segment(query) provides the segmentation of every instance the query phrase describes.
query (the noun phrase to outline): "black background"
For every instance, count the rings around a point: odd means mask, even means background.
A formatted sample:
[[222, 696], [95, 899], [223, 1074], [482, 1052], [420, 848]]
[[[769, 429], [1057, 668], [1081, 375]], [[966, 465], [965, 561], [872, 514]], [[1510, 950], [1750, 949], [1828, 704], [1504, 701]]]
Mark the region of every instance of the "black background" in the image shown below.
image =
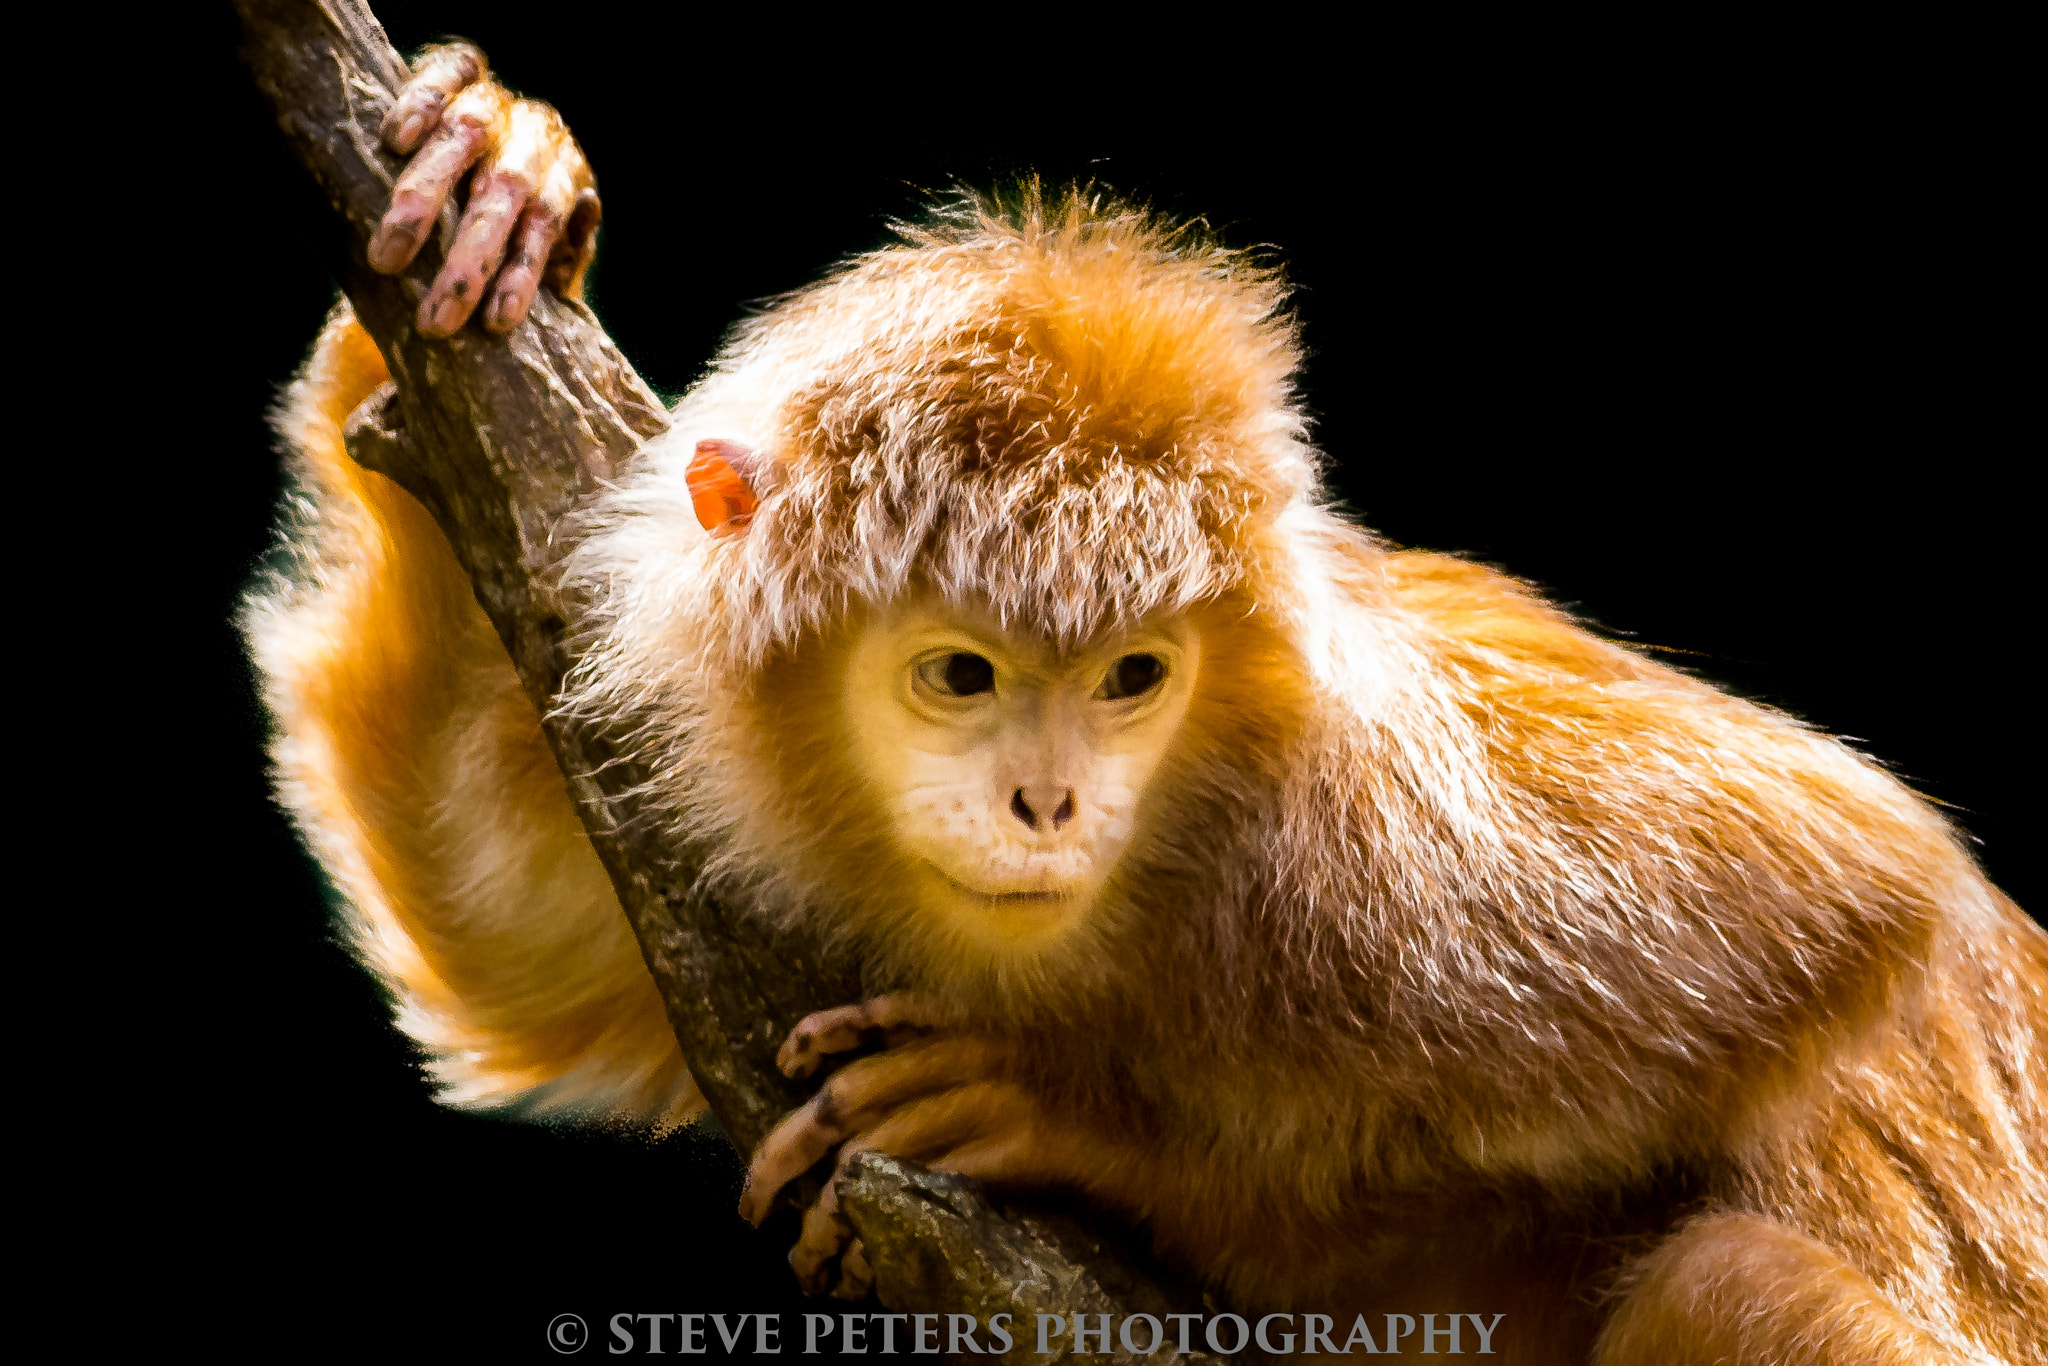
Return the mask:
[[[2035, 501], [2023, 470], [2040, 439], [2013, 426], [2021, 382], [2018, 186], [1995, 145], [2007, 97], [1919, 34], [1266, 33], [1166, 36], [1186, 18], [1122, 32], [954, 31], [927, 57], [913, 15], [788, 17], [741, 35], [699, 11], [449, 3], [378, 7], [401, 51], [450, 32], [479, 41], [508, 85], [561, 107], [596, 165], [607, 212], [592, 301], [627, 354], [664, 394], [681, 392], [746, 302], [800, 286], [942, 190], [1035, 169], [1053, 183], [1092, 178], [1177, 216], [1204, 215], [1231, 245], [1270, 244], [1293, 280], [1311, 354], [1305, 383], [1337, 489], [1366, 522], [1400, 544], [1465, 552], [1524, 576], [1621, 637], [1686, 652], [1664, 657], [1856, 741], [1952, 812], [1999, 883], [2037, 913], [2044, 904], [2018, 778], [2034, 760]], [[731, 1215], [738, 1168], [715, 1139], [639, 1139], [529, 1127], [437, 1109], [374, 990], [334, 941], [317, 875], [265, 793], [262, 714], [229, 618], [270, 537], [279, 471], [262, 415], [335, 296], [318, 250], [323, 210], [233, 59], [234, 21], [217, 13], [192, 59], [202, 78], [177, 96], [203, 134], [180, 152], [223, 170], [179, 201], [207, 243], [169, 367], [187, 379], [173, 446], [208, 475], [161, 492], [188, 529], [172, 574], [137, 588], [171, 626], [196, 687], [175, 699], [179, 831], [161, 947], [181, 986], [170, 1026], [147, 1046], [174, 1074], [165, 1122], [190, 1156], [164, 1175], [200, 1233], [188, 1260], [232, 1318], [273, 1323], [293, 1343], [340, 1339], [540, 1354], [555, 1313], [581, 1312], [603, 1352], [614, 1312], [784, 1310], [800, 1325], [781, 1255], [791, 1230], [754, 1236]]]

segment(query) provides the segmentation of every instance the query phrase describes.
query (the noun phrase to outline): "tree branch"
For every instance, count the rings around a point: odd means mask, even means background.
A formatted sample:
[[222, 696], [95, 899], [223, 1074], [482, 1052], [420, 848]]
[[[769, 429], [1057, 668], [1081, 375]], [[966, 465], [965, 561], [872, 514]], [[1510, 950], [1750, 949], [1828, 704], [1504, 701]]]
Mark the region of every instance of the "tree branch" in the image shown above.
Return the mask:
[[[247, 62], [297, 157], [326, 192], [342, 229], [332, 249], [345, 294], [383, 354], [393, 380], [353, 416], [346, 435], [351, 454], [419, 498], [445, 532], [538, 712], [569, 789], [636, 934], [694, 1078], [743, 1157], [810, 1089], [784, 1079], [772, 1062], [779, 1042], [804, 1014], [858, 998], [861, 984], [851, 964], [827, 961], [813, 941], [778, 932], [700, 893], [694, 855], [657, 819], [641, 819], [635, 790], [648, 775], [632, 753], [551, 715], [577, 637], [578, 605], [555, 588], [568, 517], [668, 422], [662, 406], [582, 305], [541, 293], [525, 323], [501, 340], [472, 327], [443, 342], [421, 337], [412, 320], [442, 256], [432, 243], [404, 274], [387, 278], [369, 269], [365, 251], [401, 164], [381, 147], [377, 130], [406, 70], [362, 0], [238, 0]], [[870, 1155], [840, 1179], [842, 1204], [869, 1252], [882, 1302], [897, 1310], [1014, 1315], [1020, 1360], [1035, 1343], [1035, 1313], [1165, 1312], [1192, 1297], [1167, 1291], [1123, 1248], [1068, 1218], [998, 1212], [966, 1182]]]

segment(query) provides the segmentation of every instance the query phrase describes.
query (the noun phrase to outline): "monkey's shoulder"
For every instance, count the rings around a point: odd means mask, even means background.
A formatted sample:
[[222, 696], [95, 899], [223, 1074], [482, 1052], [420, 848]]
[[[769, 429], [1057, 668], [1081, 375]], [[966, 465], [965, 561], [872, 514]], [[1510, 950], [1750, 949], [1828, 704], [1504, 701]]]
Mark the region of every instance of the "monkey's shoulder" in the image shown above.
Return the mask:
[[1385, 603], [1420, 625], [1425, 645], [1446, 664], [1463, 669], [1478, 683], [1571, 685], [1628, 682], [1680, 683], [1684, 676], [1600, 635], [1544, 598], [1533, 586], [1489, 567], [1446, 554], [1410, 551], [1385, 555], [1380, 567]]
[[1599, 635], [1505, 574], [1449, 556], [1401, 552], [1385, 558], [1386, 599], [1407, 622], [1429, 677], [1424, 687], [1450, 740], [1432, 753], [1475, 756], [1483, 770], [1466, 777], [1545, 830], [1573, 832], [1617, 858], [1654, 866], [1680, 849], [1687, 864], [1741, 864], [1749, 877], [1761, 868], [1798, 868], [1888, 887], [1915, 900], [1933, 886], [1978, 878], [1947, 821], [1876, 761], [1789, 714], [1737, 696]]

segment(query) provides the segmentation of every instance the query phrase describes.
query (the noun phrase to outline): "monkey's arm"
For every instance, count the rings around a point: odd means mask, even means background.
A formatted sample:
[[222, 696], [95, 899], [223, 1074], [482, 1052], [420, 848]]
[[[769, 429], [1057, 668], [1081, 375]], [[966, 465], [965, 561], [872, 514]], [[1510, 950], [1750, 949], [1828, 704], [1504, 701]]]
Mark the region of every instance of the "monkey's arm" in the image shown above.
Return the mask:
[[[674, 1123], [699, 1104], [630, 929], [570, 802], [530, 704], [442, 534], [415, 500], [382, 476], [356, 467], [343, 448], [342, 423], [387, 374], [375, 348], [344, 307], [330, 322], [280, 414], [305, 516], [290, 534], [299, 573], [251, 602], [246, 623], [280, 731], [274, 749], [280, 792], [346, 898], [356, 948], [397, 997], [400, 1025], [428, 1050], [445, 1098], [459, 1103], [594, 1108]], [[551, 282], [573, 290], [590, 253], [594, 195], [579, 240], [566, 230], [588, 177], [554, 116], [515, 115], [503, 90], [478, 84], [482, 57], [459, 47], [428, 55], [386, 129], [426, 145], [402, 177], [380, 242], [383, 266], [402, 260], [388, 243], [415, 220], [427, 224], [473, 162], [485, 167], [454, 249], [422, 306], [422, 324], [457, 325], [449, 301], [475, 306], [496, 277], [485, 323], [508, 327], [522, 318], [542, 275], [533, 262], [556, 259]], [[448, 110], [446, 121], [411, 119], [423, 104]], [[541, 187], [521, 202], [510, 183]]]
[[301, 582], [275, 588], [252, 603], [246, 621], [279, 731], [273, 750], [280, 793], [344, 897], [355, 948], [395, 995], [401, 1026], [428, 1051], [445, 1098], [455, 1103], [593, 1107], [676, 1123], [699, 1105], [632, 933], [569, 800], [534, 713], [463, 572], [428, 514], [392, 482], [352, 464], [342, 447], [341, 424], [365, 394], [385, 379], [381, 358], [345, 308], [325, 329], [284, 415], [301, 495], [317, 508], [294, 532]]

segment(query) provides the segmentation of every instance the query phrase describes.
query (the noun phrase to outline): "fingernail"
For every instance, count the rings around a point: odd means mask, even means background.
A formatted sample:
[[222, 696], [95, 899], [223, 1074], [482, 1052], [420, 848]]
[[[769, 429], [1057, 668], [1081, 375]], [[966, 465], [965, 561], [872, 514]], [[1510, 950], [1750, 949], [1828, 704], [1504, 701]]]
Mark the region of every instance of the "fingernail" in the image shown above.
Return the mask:
[[422, 133], [426, 120], [424, 112], [415, 111], [406, 115], [399, 127], [396, 139], [399, 150], [410, 150], [412, 145]]
[[423, 334], [434, 337], [445, 337], [452, 334], [459, 325], [454, 315], [456, 307], [451, 299], [437, 292], [431, 293], [422, 301], [418, 325]]
[[421, 220], [417, 219], [385, 220], [378, 228], [367, 251], [368, 259], [373, 268], [386, 273], [397, 270], [409, 260], [418, 238]]
[[436, 328], [446, 333], [452, 333], [459, 327], [465, 315], [465, 309], [462, 299], [453, 295], [445, 295], [433, 310], [433, 320]]

